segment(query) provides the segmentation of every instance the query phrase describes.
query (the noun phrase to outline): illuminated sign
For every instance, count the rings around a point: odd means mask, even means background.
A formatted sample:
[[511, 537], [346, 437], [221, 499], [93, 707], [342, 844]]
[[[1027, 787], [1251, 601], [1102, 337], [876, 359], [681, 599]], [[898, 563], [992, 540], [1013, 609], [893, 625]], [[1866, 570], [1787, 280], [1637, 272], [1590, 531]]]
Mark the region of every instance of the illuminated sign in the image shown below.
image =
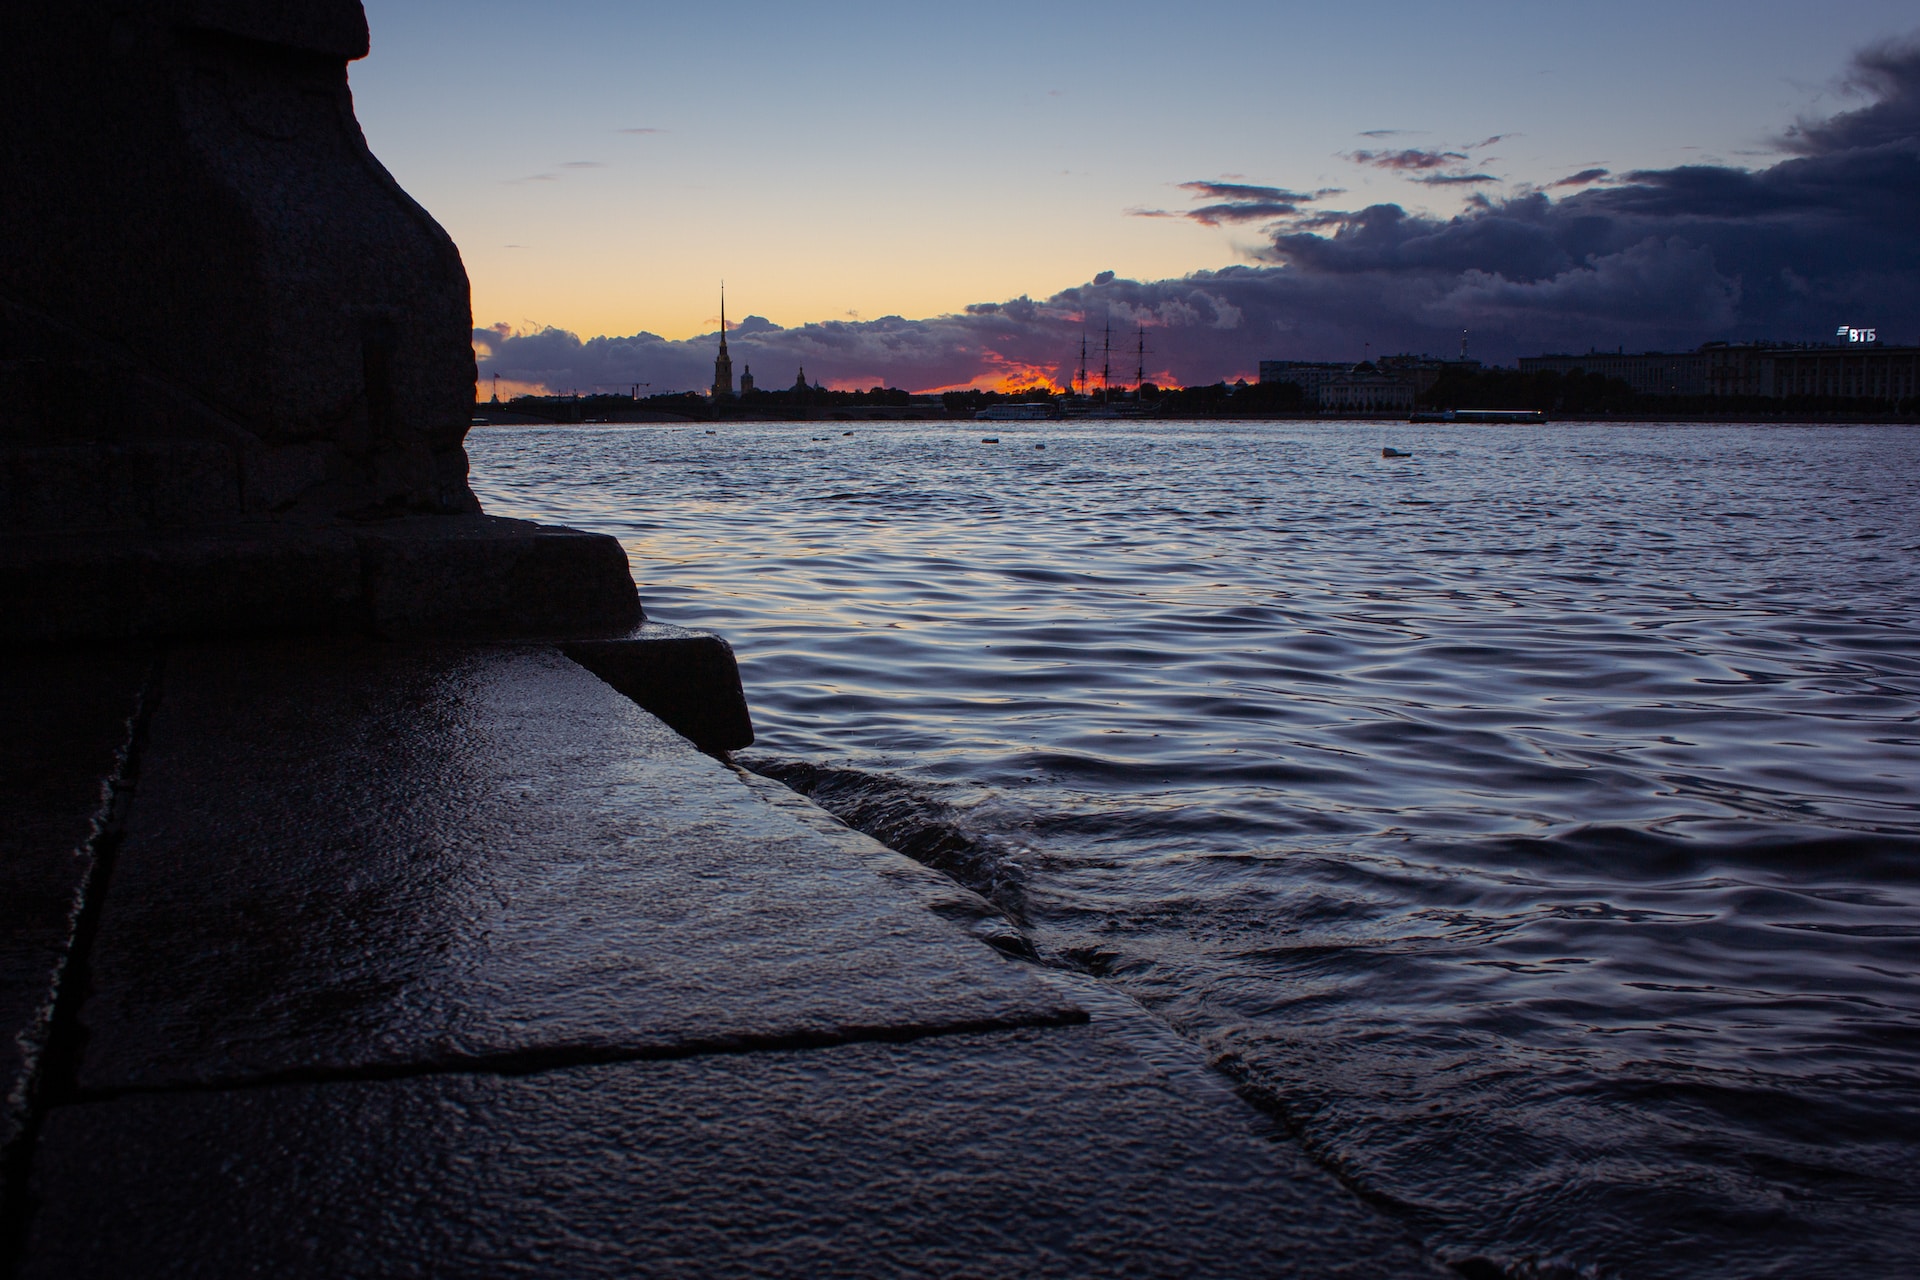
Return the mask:
[[1856, 328], [1841, 324], [1836, 331], [1836, 336], [1844, 338], [1853, 343], [1873, 343], [1877, 341], [1877, 330], [1873, 328]]

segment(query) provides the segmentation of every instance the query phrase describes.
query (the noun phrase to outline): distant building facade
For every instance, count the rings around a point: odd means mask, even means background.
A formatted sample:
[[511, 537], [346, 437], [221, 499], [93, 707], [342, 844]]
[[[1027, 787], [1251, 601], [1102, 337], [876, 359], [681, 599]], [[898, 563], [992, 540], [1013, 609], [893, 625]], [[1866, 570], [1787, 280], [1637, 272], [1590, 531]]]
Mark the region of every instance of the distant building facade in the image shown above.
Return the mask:
[[1412, 383], [1389, 375], [1356, 373], [1326, 381], [1319, 387], [1316, 399], [1321, 409], [1352, 413], [1410, 412], [1414, 406], [1416, 392]]
[[1259, 381], [1263, 384], [1293, 383], [1301, 388], [1302, 399], [1324, 410], [1351, 413], [1410, 412], [1416, 396], [1433, 385], [1450, 362], [1405, 356], [1384, 358], [1377, 367], [1339, 362], [1311, 362], [1268, 360], [1259, 362]]
[[1521, 372], [1584, 372], [1623, 379], [1637, 393], [1651, 396], [1819, 398], [1898, 401], [1920, 396], [1920, 348], [1869, 344], [1823, 347], [1760, 343], [1709, 343], [1692, 352], [1554, 354], [1520, 358]]
[[1702, 396], [1710, 394], [1709, 361], [1703, 352], [1675, 353], [1652, 352], [1636, 353], [1591, 352], [1579, 356], [1555, 354], [1520, 358], [1520, 372], [1557, 372], [1564, 375], [1576, 371], [1622, 380], [1637, 394], [1655, 396]]
[[1868, 346], [1775, 351], [1771, 356], [1771, 394], [1778, 397], [1815, 397], [1899, 401], [1920, 396], [1920, 347], [1876, 347]]
[[1264, 384], [1293, 383], [1301, 388], [1303, 400], [1318, 403], [1320, 388], [1334, 379], [1349, 376], [1354, 366], [1349, 362], [1315, 362], [1272, 360], [1259, 361], [1259, 383]]

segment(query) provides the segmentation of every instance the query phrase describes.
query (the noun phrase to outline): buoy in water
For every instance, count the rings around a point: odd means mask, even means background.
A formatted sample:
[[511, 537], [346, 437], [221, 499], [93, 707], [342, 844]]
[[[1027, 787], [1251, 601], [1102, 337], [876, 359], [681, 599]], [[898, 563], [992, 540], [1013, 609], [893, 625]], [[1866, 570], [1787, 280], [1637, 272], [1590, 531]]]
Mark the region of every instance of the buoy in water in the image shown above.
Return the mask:
[[1381, 452], [1381, 458], [1408, 458], [1413, 456], [1411, 453], [1399, 451], [1391, 447], [1384, 447]]
[[998, 437], [983, 437], [981, 442], [996, 444], [1000, 442]]

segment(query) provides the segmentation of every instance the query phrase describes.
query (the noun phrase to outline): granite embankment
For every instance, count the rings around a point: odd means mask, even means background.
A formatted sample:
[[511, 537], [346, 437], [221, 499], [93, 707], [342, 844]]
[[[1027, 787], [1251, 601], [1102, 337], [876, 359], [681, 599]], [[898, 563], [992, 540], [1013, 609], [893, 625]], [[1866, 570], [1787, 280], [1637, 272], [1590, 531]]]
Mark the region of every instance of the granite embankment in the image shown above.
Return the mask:
[[1430, 1267], [1390, 1221], [1352, 1198], [1196, 1061], [1194, 1050], [1119, 996], [1007, 955], [1010, 929], [983, 900], [843, 826], [790, 793], [708, 756], [551, 646], [398, 644], [337, 637], [16, 656], [5, 678], [6, 877], [7, 1215], [11, 1262], [18, 1275], [1427, 1275]]

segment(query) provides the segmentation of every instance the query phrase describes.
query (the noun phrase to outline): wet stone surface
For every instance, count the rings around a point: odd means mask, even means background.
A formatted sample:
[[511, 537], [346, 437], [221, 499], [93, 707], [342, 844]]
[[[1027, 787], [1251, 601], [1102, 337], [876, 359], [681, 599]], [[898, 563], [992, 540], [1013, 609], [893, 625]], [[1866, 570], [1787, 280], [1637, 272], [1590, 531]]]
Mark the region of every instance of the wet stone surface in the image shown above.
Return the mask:
[[180, 649], [169, 657], [94, 958], [80, 1094], [475, 1066], [523, 1069], [565, 1063], [1079, 1020], [1075, 1004], [900, 894], [886, 893], [861, 861], [756, 797], [742, 781], [553, 649], [411, 647], [340, 641]]
[[1205, 1068], [1195, 1048], [1098, 983], [1008, 959], [994, 908], [759, 779], [747, 782], [551, 648], [397, 645], [341, 640], [178, 647], [150, 685], [78, 1011], [58, 1014], [63, 1062], [32, 1131], [30, 1183], [10, 1201], [8, 1250], [19, 1276], [1390, 1276], [1438, 1274], [1399, 1227], [1353, 1198]]
[[61, 1110], [50, 1123], [36, 1186], [44, 1201], [24, 1276], [216, 1275], [495, 1276], [1400, 1276], [1441, 1274], [1288, 1144], [1259, 1131], [1252, 1112], [1194, 1065], [1191, 1049], [1138, 1014], [1111, 1016], [1096, 1003], [1092, 1025], [826, 1048], [606, 1065], [513, 1077], [479, 1074], [132, 1097]]
[[94, 860], [94, 837], [131, 732], [138, 696], [152, 666], [151, 656], [136, 650], [10, 652], [0, 689], [0, 911], [0, 1152], [8, 1151], [19, 1138], [27, 1120], [31, 1080], [44, 1052], [57, 982], [68, 957], [84, 886]]

